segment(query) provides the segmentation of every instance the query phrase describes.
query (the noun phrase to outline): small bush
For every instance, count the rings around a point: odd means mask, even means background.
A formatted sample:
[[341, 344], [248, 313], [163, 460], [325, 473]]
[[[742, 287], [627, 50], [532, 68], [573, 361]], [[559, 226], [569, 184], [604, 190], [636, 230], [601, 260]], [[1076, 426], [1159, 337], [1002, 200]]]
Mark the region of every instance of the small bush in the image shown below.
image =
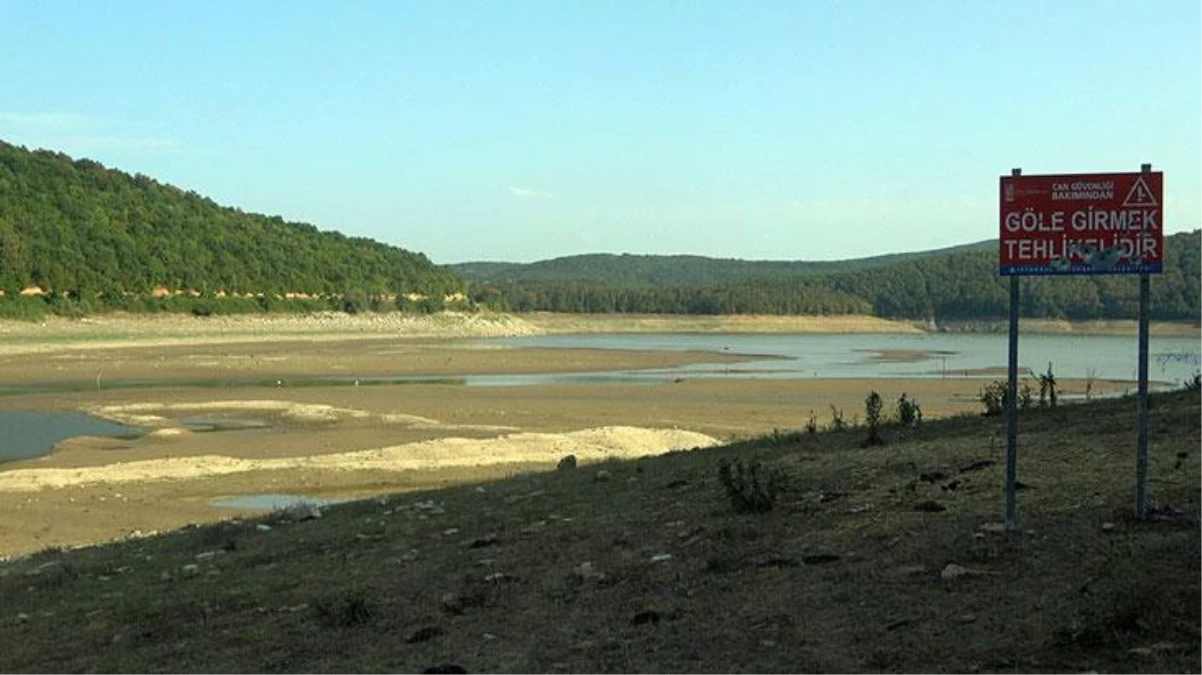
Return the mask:
[[879, 445], [884, 444], [884, 440], [879, 433], [879, 429], [881, 413], [883, 406], [880, 395], [876, 391], [871, 391], [869, 396], [865, 400], [865, 417], [868, 428], [869, 435], [863, 443], [864, 447]]
[[1197, 393], [1202, 392], [1202, 371], [1195, 373], [1191, 379], [1184, 381], [1184, 390], [1190, 392]]
[[362, 625], [370, 622], [374, 614], [371, 605], [364, 594], [357, 592], [351, 592], [340, 598], [329, 598], [318, 601], [314, 604], [314, 608], [320, 621], [327, 626], [336, 627], [348, 627]]
[[718, 476], [735, 511], [741, 513], [764, 513], [774, 508], [776, 498], [784, 484], [784, 473], [778, 469], [769, 469], [761, 481], [761, 463], [755, 459], [745, 462], [739, 458], [733, 461], [725, 458], [719, 461]]
[[1034, 405], [1033, 390], [1029, 382], [1024, 381], [1018, 396], [1018, 402], [1020, 410], [1028, 410], [1035, 406]]
[[983, 416], [995, 416], [1003, 414], [1006, 410], [1008, 395], [1008, 384], [996, 380], [983, 388], [982, 392], [978, 395], [978, 399], [985, 408]]
[[13, 296], [7, 295], [0, 298], [0, 318], [27, 321], [40, 321], [45, 317], [48, 308], [46, 302], [39, 297]]
[[812, 435], [817, 433], [818, 428], [816, 416], [813, 410], [811, 409], [809, 418], [806, 423], [805, 428], [806, 433]]
[[923, 418], [921, 408], [917, 401], [913, 399], [909, 399], [904, 391], [897, 401], [896, 408], [897, 422], [904, 427], [915, 427], [920, 426]]
[[832, 404], [830, 406], [832, 414], [832, 420], [830, 430], [836, 432], [841, 432], [847, 429], [847, 425], [843, 418], [843, 411]]
[[1058, 397], [1058, 389], [1056, 380], [1052, 371], [1052, 363], [1049, 361], [1047, 372], [1039, 376], [1040, 385], [1039, 404], [1040, 408], [1048, 407], [1053, 408], [1057, 407]]

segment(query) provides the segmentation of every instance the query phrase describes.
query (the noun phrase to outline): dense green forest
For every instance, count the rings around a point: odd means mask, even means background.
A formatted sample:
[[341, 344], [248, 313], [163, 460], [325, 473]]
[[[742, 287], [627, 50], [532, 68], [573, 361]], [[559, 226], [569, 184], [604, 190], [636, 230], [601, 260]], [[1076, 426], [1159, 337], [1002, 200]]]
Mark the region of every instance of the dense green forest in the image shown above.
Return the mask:
[[[796, 263], [714, 260], [702, 258], [639, 256], [578, 256], [522, 266], [474, 263], [454, 267], [472, 282], [472, 300], [494, 308], [514, 311], [605, 312], [705, 314], [826, 314], [863, 313], [886, 317], [942, 321], [1004, 318], [1007, 313], [1008, 281], [998, 274], [996, 242], [983, 242], [955, 249], [832, 263]], [[1021, 284], [1021, 311], [1024, 316], [1074, 319], [1133, 318], [1138, 310], [1138, 284], [1136, 276], [1027, 277]], [[1153, 277], [1151, 317], [1162, 320], [1199, 320], [1202, 234], [1198, 231], [1167, 236], [1165, 273]]]
[[[366, 239], [319, 231], [316, 227], [221, 206], [193, 192], [182, 190], [140, 174], [132, 176], [86, 159], [75, 160], [58, 152], [34, 151], [0, 142], [0, 287], [11, 304], [25, 287], [37, 286], [50, 293], [45, 299], [24, 299], [24, 303], [65, 303], [94, 309], [117, 306], [127, 309], [143, 309], [172, 304], [196, 307], [196, 301], [151, 299], [155, 287], [200, 293], [210, 305], [285, 306], [285, 294], [304, 294], [318, 299], [293, 302], [305, 308], [358, 306], [372, 299], [416, 294], [439, 299], [466, 289], [456, 273], [433, 264], [423, 255]], [[246, 296], [264, 297], [248, 303]]]

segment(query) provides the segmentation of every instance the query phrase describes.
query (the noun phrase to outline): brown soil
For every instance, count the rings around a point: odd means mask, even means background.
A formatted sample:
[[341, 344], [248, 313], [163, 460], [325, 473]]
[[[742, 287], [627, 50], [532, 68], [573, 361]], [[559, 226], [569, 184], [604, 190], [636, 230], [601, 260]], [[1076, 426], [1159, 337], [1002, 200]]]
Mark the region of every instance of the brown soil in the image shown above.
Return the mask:
[[[78, 438], [65, 442], [46, 458], [5, 464], [0, 472], [0, 511], [11, 515], [0, 523], [0, 555], [81, 544], [237, 515], [237, 511], [211, 506], [213, 498], [265, 492], [333, 496], [362, 496], [498, 477], [524, 470], [553, 468], [562, 454], [578, 454], [582, 460], [660, 453], [671, 449], [800, 428], [812, 417], [819, 426], [827, 426], [837, 409], [850, 424], [862, 416], [865, 396], [873, 389], [889, 404], [903, 393], [920, 403], [927, 418], [977, 411], [981, 380], [770, 380], [665, 378], [662, 383], [478, 387], [444, 383], [315, 386], [311, 378], [340, 375], [459, 375], [669, 368], [699, 361], [738, 362], [743, 356], [711, 353], [479, 348], [464, 340], [431, 338], [423, 331], [441, 329], [458, 336], [530, 331], [528, 324], [495, 322], [409, 325], [353, 319], [341, 327], [315, 320], [209, 323], [180, 318], [150, 320], [139, 333], [136, 319], [112, 318], [89, 325], [51, 321], [47, 326], [3, 324], [9, 336], [0, 352], [1, 385], [27, 391], [0, 397], [0, 410], [81, 410], [150, 427], [156, 431], [136, 439]], [[1095, 394], [1124, 390], [1126, 383], [1095, 383]], [[27, 388], [34, 383], [58, 385], [63, 391], [35, 393]], [[1083, 393], [1084, 382], [1061, 382], [1065, 394]], [[471, 455], [471, 462], [438, 461], [439, 455]], [[366, 461], [368, 454], [386, 449], [391, 461]], [[426, 457], [425, 465], [399, 460]], [[197, 425], [229, 430], [200, 432]]]

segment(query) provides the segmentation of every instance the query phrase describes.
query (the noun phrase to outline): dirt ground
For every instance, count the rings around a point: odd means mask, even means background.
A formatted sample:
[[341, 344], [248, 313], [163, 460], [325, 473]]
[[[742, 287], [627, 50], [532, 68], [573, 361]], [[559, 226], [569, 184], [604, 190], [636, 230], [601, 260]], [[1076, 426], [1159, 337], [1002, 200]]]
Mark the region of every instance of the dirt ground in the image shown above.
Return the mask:
[[[864, 399], [872, 389], [881, 394], [887, 415], [902, 392], [920, 403], [927, 418], [977, 411], [982, 380], [769, 380], [668, 378], [649, 384], [569, 384], [481, 387], [449, 382], [330, 384], [317, 379], [351, 373], [362, 376], [505, 374], [667, 368], [695, 362], [737, 362], [745, 357], [723, 353], [481, 348], [462, 338], [437, 339], [422, 331], [368, 330], [354, 322], [355, 334], [337, 330], [282, 330], [272, 339], [267, 333], [288, 323], [263, 328], [235, 322], [232, 329], [189, 332], [164, 321], [139, 334], [134, 325], [69, 327], [40, 336], [35, 329], [10, 329], [0, 355], [0, 410], [83, 410], [153, 430], [134, 439], [80, 437], [63, 442], [47, 457], [3, 464], [0, 483], [0, 557], [55, 546], [75, 546], [239, 515], [240, 511], [211, 505], [216, 498], [261, 493], [361, 497], [553, 468], [562, 455], [576, 454], [582, 462], [663, 452], [804, 427], [810, 418], [827, 427], [837, 409], [850, 424], [863, 417]], [[459, 336], [496, 334], [507, 326], [493, 323], [447, 331]], [[1126, 389], [1130, 383], [1097, 383], [1096, 393]], [[1062, 382], [1065, 394], [1082, 393], [1083, 382]], [[529, 330], [525, 324], [510, 324], [514, 333]]]

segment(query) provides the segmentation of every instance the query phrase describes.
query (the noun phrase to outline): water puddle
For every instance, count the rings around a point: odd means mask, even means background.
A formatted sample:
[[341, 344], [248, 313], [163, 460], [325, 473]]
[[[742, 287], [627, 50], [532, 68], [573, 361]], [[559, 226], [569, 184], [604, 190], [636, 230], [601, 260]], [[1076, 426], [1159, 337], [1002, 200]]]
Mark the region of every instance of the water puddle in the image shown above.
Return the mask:
[[64, 411], [47, 412], [35, 411], [0, 411], [0, 463], [43, 456], [59, 443], [70, 438], [80, 436], [103, 436], [119, 438], [135, 438], [146, 432], [142, 428], [125, 425], [94, 417], [85, 413]]
[[300, 495], [278, 494], [265, 493], [235, 497], [215, 499], [209, 503], [213, 506], [224, 508], [272, 510], [281, 510], [301, 506], [313, 506], [320, 507], [347, 502], [352, 500], [340, 499], [325, 499]]

